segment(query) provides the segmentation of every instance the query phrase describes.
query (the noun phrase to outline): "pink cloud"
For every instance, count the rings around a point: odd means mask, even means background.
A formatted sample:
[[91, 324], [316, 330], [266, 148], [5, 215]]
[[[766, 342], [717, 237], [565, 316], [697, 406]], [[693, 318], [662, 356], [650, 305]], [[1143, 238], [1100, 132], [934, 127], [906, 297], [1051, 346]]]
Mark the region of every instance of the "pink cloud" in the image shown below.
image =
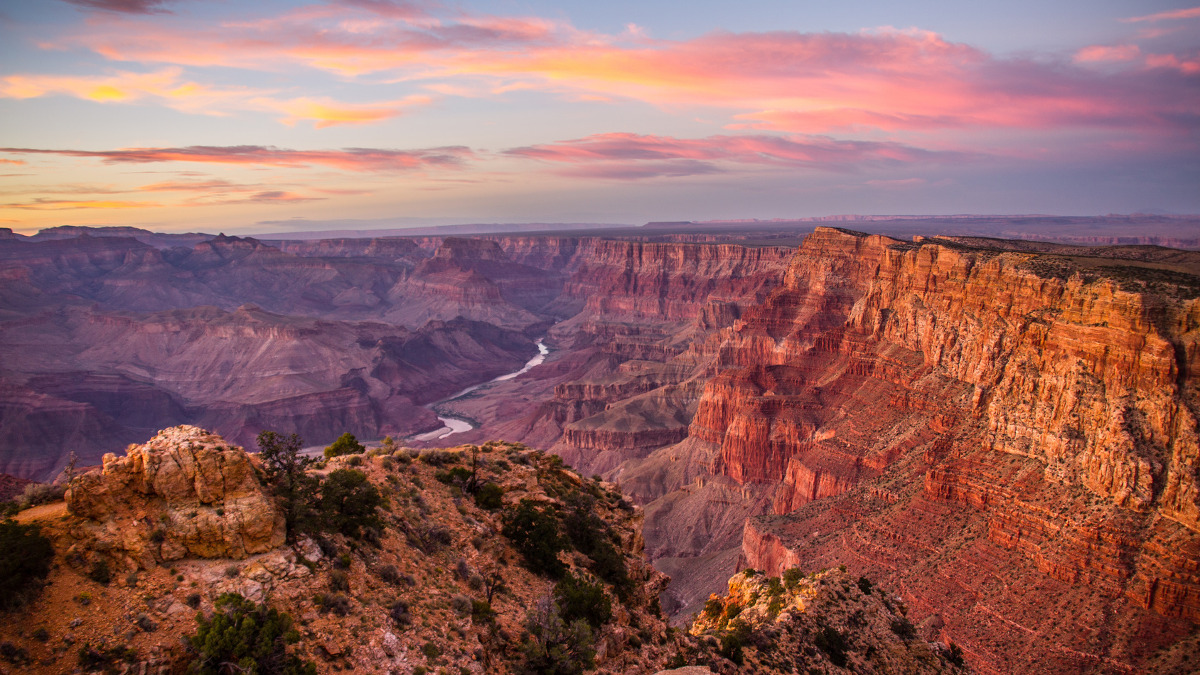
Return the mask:
[[[857, 34], [777, 32], [735, 34], [720, 32], [682, 41], [599, 35], [577, 30], [567, 23], [534, 17], [491, 17], [408, 4], [367, 0], [306, 7], [263, 20], [199, 28], [155, 19], [107, 18], [63, 42], [65, 46], [82, 45], [115, 60], [273, 70], [299, 65], [351, 78], [385, 72], [391, 82], [415, 82], [444, 95], [494, 96], [516, 89], [535, 89], [577, 101], [639, 100], [674, 109], [682, 105], [731, 108], [743, 127], [815, 134], [843, 128], [923, 131], [962, 128], [1054, 129], [1077, 126], [1126, 127], [1187, 132], [1191, 127], [1179, 123], [1200, 108], [1196, 88], [1178, 77], [1192, 74], [1183, 66], [1172, 73], [1136, 60], [1135, 45], [1085, 47], [1070, 64], [1057, 59], [1001, 58], [928, 32], [887, 29]], [[286, 112], [285, 101], [262, 106], [282, 113], [284, 121], [311, 120], [318, 126], [376, 121], [404, 113], [405, 101], [339, 106], [307, 115]], [[1095, 69], [1097, 63], [1127, 64], [1123, 69]], [[324, 102], [295, 98], [291, 107]]]
[[1172, 10], [1142, 16], [1120, 19], [1124, 22], [1150, 22], [1168, 20], [1175, 20], [1188, 19], [1200, 17], [1200, 6], [1191, 8]]
[[1137, 45], [1125, 44], [1126, 45], [1106, 46], [1100, 45], [1088, 46], [1076, 52], [1073, 60], [1077, 63], [1112, 62], [1128, 62], [1139, 58], [1141, 51]]
[[284, 167], [302, 167], [321, 166], [348, 171], [380, 172], [429, 168], [458, 168], [475, 155], [469, 149], [457, 146], [405, 151], [367, 148], [351, 148], [340, 150], [292, 150], [263, 146], [190, 146], [178, 148], [137, 148], [103, 151], [69, 150], [18, 148], [0, 148], [0, 152], [12, 154], [37, 154], [98, 159], [109, 164], [136, 164], [158, 162], [185, 162]]
[[684, 139], [623, 133], [607, 133], [556, 143], [516, 148], [505, 151], [507, 155], [573, 165], [589, 165], [587, 169], [572, 168], [562, 171], [570, 175], [591, 177], [620, 178], [697, 175], [722, 171], [721, 163], [812, 169], [830, 171], [850, 171], [869, 166], [886, 166], [919, 163], [960, 162], [970, 158], [961, 153], [931, 151], [891, 142], [836, 140], [828, 137], [814, 136], [720, 135], [697, 139]]

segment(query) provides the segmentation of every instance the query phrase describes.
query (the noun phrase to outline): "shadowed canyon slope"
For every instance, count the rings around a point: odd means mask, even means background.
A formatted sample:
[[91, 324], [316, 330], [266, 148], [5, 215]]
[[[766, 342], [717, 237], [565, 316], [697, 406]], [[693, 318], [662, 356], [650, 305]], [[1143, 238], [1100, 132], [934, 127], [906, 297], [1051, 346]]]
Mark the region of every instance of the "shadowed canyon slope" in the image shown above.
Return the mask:
[[510, 236], [262, 242], [225, 237], [170, 248], [119, 237], [0, 242], [3, 371], [0, 395], [0, 471], [43, 478], [60, 468], [68, 450], [111, 451], [174, 423], [201, 423], [243, 444], [264, 426], [324, 443], [346, 430], [367, 437], [432, 430], [440, 424], [426, 405], [520, 367], [541, 337], [552, 351], [542, 366], [436, 406], [478, 427], [454, 438], [463, 443], [499, 438], [550, 449], [586, 475], [600, 474], [646, 507], [646, 553], [673, 578], [663, 608], [686, 619], [740, 567], [817, 569], [842, 565], [898, 588], [926, 637], [956, 641], [981, 672], [1169, 672], [1200, 656], [1200, 445], [1198, 441], [1200, 338], [1200, 254], [1148, 246], [1082, 247], [962, 237], [905, 241], [819, 226], [797, 249], [705, 233], [703, 244], [669, 240], [691, 237]]

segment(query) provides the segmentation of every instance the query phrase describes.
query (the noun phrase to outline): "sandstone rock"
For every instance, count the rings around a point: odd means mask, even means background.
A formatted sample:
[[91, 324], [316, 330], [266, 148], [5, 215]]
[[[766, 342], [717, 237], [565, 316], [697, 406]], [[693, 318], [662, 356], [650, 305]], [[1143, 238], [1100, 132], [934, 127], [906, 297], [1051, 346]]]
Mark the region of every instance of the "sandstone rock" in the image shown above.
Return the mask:
[[147, 443], [129, 448], [125, 457], [105, 455], [103, 470], [81, 475], [66, 494], [69, 513], [78, 518], [76, 536], [89, 541], [90, 548], [133, 558], [139, 566], [190, 556], [242, 558], [281, 546], [285, 537], [284, 518], [258, 480], [253, 463], [243, 449], [227, 446], [222, 438], [191, 425], [165, 429]]

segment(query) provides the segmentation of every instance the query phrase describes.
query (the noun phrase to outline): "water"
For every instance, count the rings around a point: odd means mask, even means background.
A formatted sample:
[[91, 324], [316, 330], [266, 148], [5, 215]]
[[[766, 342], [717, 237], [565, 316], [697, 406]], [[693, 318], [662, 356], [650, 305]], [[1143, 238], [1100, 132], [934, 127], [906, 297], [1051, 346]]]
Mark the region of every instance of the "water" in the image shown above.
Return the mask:
[[[483, 388], [488, 387], [496, 383], [510, 380], [528, 372], [544, 362], [550, 351], [540, 338], [536, 343], [538, 350], [538, 354], [532, 357], [520, 370], [496, 377], [490, 381], [470, 386], [452, 396], [427, 406], [436, 411], [438, 405], [456, 400]], [[474, 428], [471, 422], [465, 419], [439, 414], [437, 418], [443, 422], [443, 427], [433, 431], [418, 435], [414, 439], [418, 441], [440, 440], [452, 435], [468, 431]]]

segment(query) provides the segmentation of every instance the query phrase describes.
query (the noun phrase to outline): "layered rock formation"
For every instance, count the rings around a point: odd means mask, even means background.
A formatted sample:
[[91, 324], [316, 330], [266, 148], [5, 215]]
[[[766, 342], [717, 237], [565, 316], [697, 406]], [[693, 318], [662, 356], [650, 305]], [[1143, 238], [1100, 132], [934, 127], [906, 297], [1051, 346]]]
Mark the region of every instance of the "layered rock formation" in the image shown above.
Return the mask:
[[[923, 614], [945, 616], [941, 630], [955, 637], [983, 668], [1028, 668], [1050, 646], [1060, 651], [1049, 671], [1134, 668], [1190, 630], [1172, 617], [1196, 622], [1200, 580], [1200, 524], [1197, 520], [1197, 364], [1200, 311], [1195, 278], [1094, 261], [1008, 253], [931, 240], [913, 244], [819, 228], [796, 255], [783, 287], [735, 326], [720, 354], [724, 370], [706, 386], [690, 435], [713, 446], [715, 475], [772, 492], [770, 516], [753, 521], [745, 530], [741, 553], [748, 563], [775, 573], [787, 566], [843, 563], [900, 583]], [[1011, 584], [1055, 585], [1044, 577], [1063, 582], [1058, 591], [1086, 607], [1105, 606], [1107, 630], [1096, 632], [1089, 612], [1061, 618], [1041, 611], [1042, 600], [1014, 598]]]
[[145, 444], [131, 446], [124, 457], [105, 455], [102, 470], [82, 474], [71, 483], [66, 495], [68, 512], [77, 518], [67, 534], [73, 542], [68, 552], [110, 560], [125, 569], [153, 568], [157, 563], [189, 557], [216, 558], [244, 558], [249, 554], [261, 553], [282, 545], [286, 534], [284, 517], [257, 478], [255, 466], [242, 448], [229, 447], [221, 437], [190, 425], [164, 430]]

